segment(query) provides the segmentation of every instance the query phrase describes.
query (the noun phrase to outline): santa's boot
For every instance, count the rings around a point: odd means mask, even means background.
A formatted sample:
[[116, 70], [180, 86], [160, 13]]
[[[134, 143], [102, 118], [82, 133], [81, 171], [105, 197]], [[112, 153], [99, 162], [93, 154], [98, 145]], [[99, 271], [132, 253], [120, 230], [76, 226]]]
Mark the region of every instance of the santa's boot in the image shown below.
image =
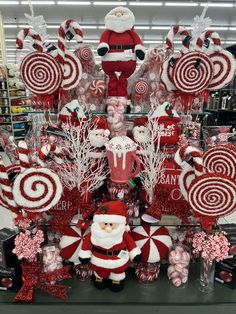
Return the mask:
[[110, 280], [109, 285], [109, 289], [114, 292], [118, 292], [122, 290], [123, 290], [125, 281], [124, 280], [118, 281], [114, 280]]
[[107, 288], [108, 284], [107, 279], [102, 278], [98, 277], [96, 277], [95, 274], [93, 278], [94, 286], [98, 289], [103, 289]]

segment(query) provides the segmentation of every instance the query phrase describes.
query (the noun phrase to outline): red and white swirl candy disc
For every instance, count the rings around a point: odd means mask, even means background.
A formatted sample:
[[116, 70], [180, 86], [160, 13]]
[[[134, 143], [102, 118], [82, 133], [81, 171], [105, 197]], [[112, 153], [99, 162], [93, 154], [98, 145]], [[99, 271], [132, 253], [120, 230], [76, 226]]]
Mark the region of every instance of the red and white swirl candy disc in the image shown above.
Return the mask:
[[48, 169], [44, 168], [30, 168], [19, 174], [15, 180], [13, 186], [13, 195], [15, 200], [17, 204], [23, 208], [24, 210], [36, 213], [39, 212], [43, 212], [48, 210], [57, 204], [61, 197], [62, 191], [62, 185], [59, 178], [57, 174]]
[[211, 59], [213, 63], [214, 69], [214, 73], [213, 78], [211, 82], [208, 87], [208, 89], [213, 90], [217, 90], [222, 88], [226, 85], [233, 79], [236, 68], [236, 63], [235, 59], [231, 53], [227, 51], [222, 49], [223, 50], [212, 52], [214, 53], [208, 54]]
[[79, 48], [78, 53], [78, 57], [79, 55], [80, 60], [85, 61], [91, 61], [93, 58], [93, 54], [91, 48], [87, 46], [83, 46], [85, 47]]
[[236, 209], [236, 182], [230, 178], [221, 174], [217, 174], [209, 173], [201, 176], [194, 180], [191, 185], [189, 189], [189, 202], [192, 210], [198, 214], [205, 216], [217, 218], [226, 216], [232, 214]]
[[148, 84], [145, 80], [142, 80], [138, 81], [135, 85], [135, 93], [139, 94], [140, 95], [144, 95], [148, 93]]
[[63, 65], [63, 81], [62, 86], [64, 90], [70, 90], [76, 88], [78, 85], [82, 76], [82, 67], [80, 61], [76, 55], [73, 52], [67, 51], [65, 53], [65, 62]]
[[198, 93], [207, 89], [213, 77], [213, 64], [211, 60], [205, 53], [198, 51], [190, 52], [185, 54], [180, 58], [178, 60], [175, 64], [173, 70], [173, 81], [177, 89], [184, 93], [191, 94]]
[[38, 95], [48, 95], [52, 94], [58, 90], [61, 84], [62, 80], [62, 71], [60, 66], [51, 55], [41, 52], [33, 52], [24, 57], [20, 67], [21, 77], [25, 85], [33, 94]]
[[90, 85], [90, 87], [89, 87], [93, 96], [102, 96], [104, 94], [106, 87], [106, 83], [102, 80], [93, 80]]
[[142, 255], [142, 259], [144, 262], [155, 263], [160, 261], [168, 255], [170, 247], [172, 246], [172, 241], [168, 231], [165, 227], [155, 226], [139, 226], [132, 229], [131, 235], [136, 244], [141, 250]]
[[231, 145], [218, 145], [209, 149], [204, 153], [203, 158], [203, 162], [205, 169], [206, 172], [210, 172], [219, 173], [223, 174], [231, 178], [236, 180], [236, 148], [235, 148]]
[[60, 240], [60, 244], [59, 244], [61, 249], [60, 254], [63, 258], [76, 264], [78, 264], [79, 263], [78, 254], [85, 236], [89, 233], [89, 229], [82, 229], [78, 228], [75, 226], [71, 226], [66, 229], [64, 234], [63, 235]]

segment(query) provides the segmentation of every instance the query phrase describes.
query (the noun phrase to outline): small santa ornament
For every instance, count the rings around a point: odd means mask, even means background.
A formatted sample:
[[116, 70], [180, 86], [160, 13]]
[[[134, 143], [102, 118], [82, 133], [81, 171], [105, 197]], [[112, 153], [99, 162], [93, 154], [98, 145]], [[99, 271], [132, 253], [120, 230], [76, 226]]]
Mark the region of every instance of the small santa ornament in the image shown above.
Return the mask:
[[88, 137], [90, 142], [93, 147], [100, 148], [105, 148], [105, 144], [107, 143], [109, 139], [110, 131], [109, 132], [107, 121], [102, 117], [95, 116], [92, 120], [91, 123], [91, 128], [88, 132]]
[[83, 109], [79, 103], [78, 100], [72, 100], [71, 102], [66, 104], [61, 110], [59, 113], [59, 120], [63, 123], [67, 123], [75, 127], [80, 125], [81, 119], [86, 119], [86, 116], [83, 110]]
[[149, 136], [149, 131], [147, 127], [148, 118], [143, 116], [138, 118], [134, 121], [134, 126], [132, 131], [133, 135], [133, 137], [135, 141], [138, 145], [147, 143]]
[[91, 232], [85, 237], [80, 251], [79, 252], [79, 258], [82, 264], [86, 264], [90, 262], [90, 266], [94, 273], [94, 284], [98, 289], [102, 289], [109, 287], [111, 291], [117, 292], [122, 290], [124, 286], [125, 270], [130, 266], [130, 260], [140, 260], [141, 256], [140, 257], [141, 252], [128, 232], [126, 231], [127, 227], [127, 215], [126, 206], [120, 201], [111, 201], [102, 204], [96, 213], [95, 213], [91, 227]]
[[[145, 56], [145, 49], [139, 36], [134, 29], [135, 18], [133, 13], [126, 7], [116, 7], [107, 14], [105, 18], [105, 24], [106, 30], [102, 33], [98, 47], [98, 53], [102, 58], [102, 67], [104, 72], [109, 76], [108, 91], [108, 96], [120, 96], [127, 97], [127, 78], [135, 71], [136, 65], [136, 58], [143, 60]], [[120, 73], [119, 77], [116, 75], [116, 71]]]
[[169, 103], [165, 102], [157, 108], [152, 114], [150, 118], [151, 119], [155, 119], [160, 127], [163, 128], [161, 132], [160, 144], [161, 146], [166, 145], [168, 146], [177, 144], [177, 143], [179, 139], [180, 132], [180, 128], [177, 124], [180, 120], [180, 118], [173, 106]]

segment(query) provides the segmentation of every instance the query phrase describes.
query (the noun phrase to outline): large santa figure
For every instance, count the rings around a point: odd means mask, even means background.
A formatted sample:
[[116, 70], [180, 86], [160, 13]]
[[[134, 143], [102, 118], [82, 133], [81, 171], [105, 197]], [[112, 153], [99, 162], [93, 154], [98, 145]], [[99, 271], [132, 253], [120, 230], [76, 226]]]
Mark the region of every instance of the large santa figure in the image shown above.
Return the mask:
[[141, 256], [140, 257], [141, 252], [129, 234], [126, 230], [127, 216], [126, 206], [120, 201], [111, 201], [102, 204], [96, 213], [95, 213], [91, 227], [91, 232], [85, 237], [80, 251], [79, 252], [79, 258], [82, 264], [86, 264], [90, 262], [90, 266], [94, 273], [94, 284], [98, 289], [102, 289], [109, 287], [111, 291], [118, 292], [124, 288], [125, 270], [130, 266], [130, 260], [140, 260]]
[[[108, 89], [108, 96], [122, 96], [127, 97], [127, 78], [135, 71], [136, 65], [136, 58], [143, 60], [145, 56], [145, 49], [139, 36], [134, 29], [135, 18], [133, 13], [128, 8], [122, 7], [118, 7], [111, 10], [105, 17], [105, 24], [106, 30], [102, 33], [98, 47], [98, 53], [102, 58], [102, 67], [105, 73], [109, 76]], [[118, 77], [116, 72], [121, 73]]]

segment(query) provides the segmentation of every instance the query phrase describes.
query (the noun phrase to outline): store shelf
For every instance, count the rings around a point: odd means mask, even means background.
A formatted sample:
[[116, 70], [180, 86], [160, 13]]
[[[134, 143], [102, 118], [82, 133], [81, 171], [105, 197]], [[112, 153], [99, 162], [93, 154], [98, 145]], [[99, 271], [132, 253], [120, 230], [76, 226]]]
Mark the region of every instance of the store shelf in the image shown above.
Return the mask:
[[[15, 96], [11, 97], [10, 95], [10, 100], [20, 99], [24, 98], [28, 98], [28, 97], [24, 95], [25, 96]], [[21, 106], [21, 105], [20, 104], [20, 106]]]
[[4, 114], [0, 113], [0, 116], [11, 116], [11, 114]]
[[14, 136], [14, 139], [20, 139], [25, 138], [25, 136]]
[[14, 129], [13, 127], [13, 132], [20, 131], [24, 131], [25, 129], [26, 128], [22, 128]]
[[18, 120], [16, 121], [12, 121], [13, 124], [18, 123], [25, 123], [29, 121], [23, 120]]
[[13, 116], [24, 115], [25, 115], [25, 111], [24, 113], [12, 113]]

